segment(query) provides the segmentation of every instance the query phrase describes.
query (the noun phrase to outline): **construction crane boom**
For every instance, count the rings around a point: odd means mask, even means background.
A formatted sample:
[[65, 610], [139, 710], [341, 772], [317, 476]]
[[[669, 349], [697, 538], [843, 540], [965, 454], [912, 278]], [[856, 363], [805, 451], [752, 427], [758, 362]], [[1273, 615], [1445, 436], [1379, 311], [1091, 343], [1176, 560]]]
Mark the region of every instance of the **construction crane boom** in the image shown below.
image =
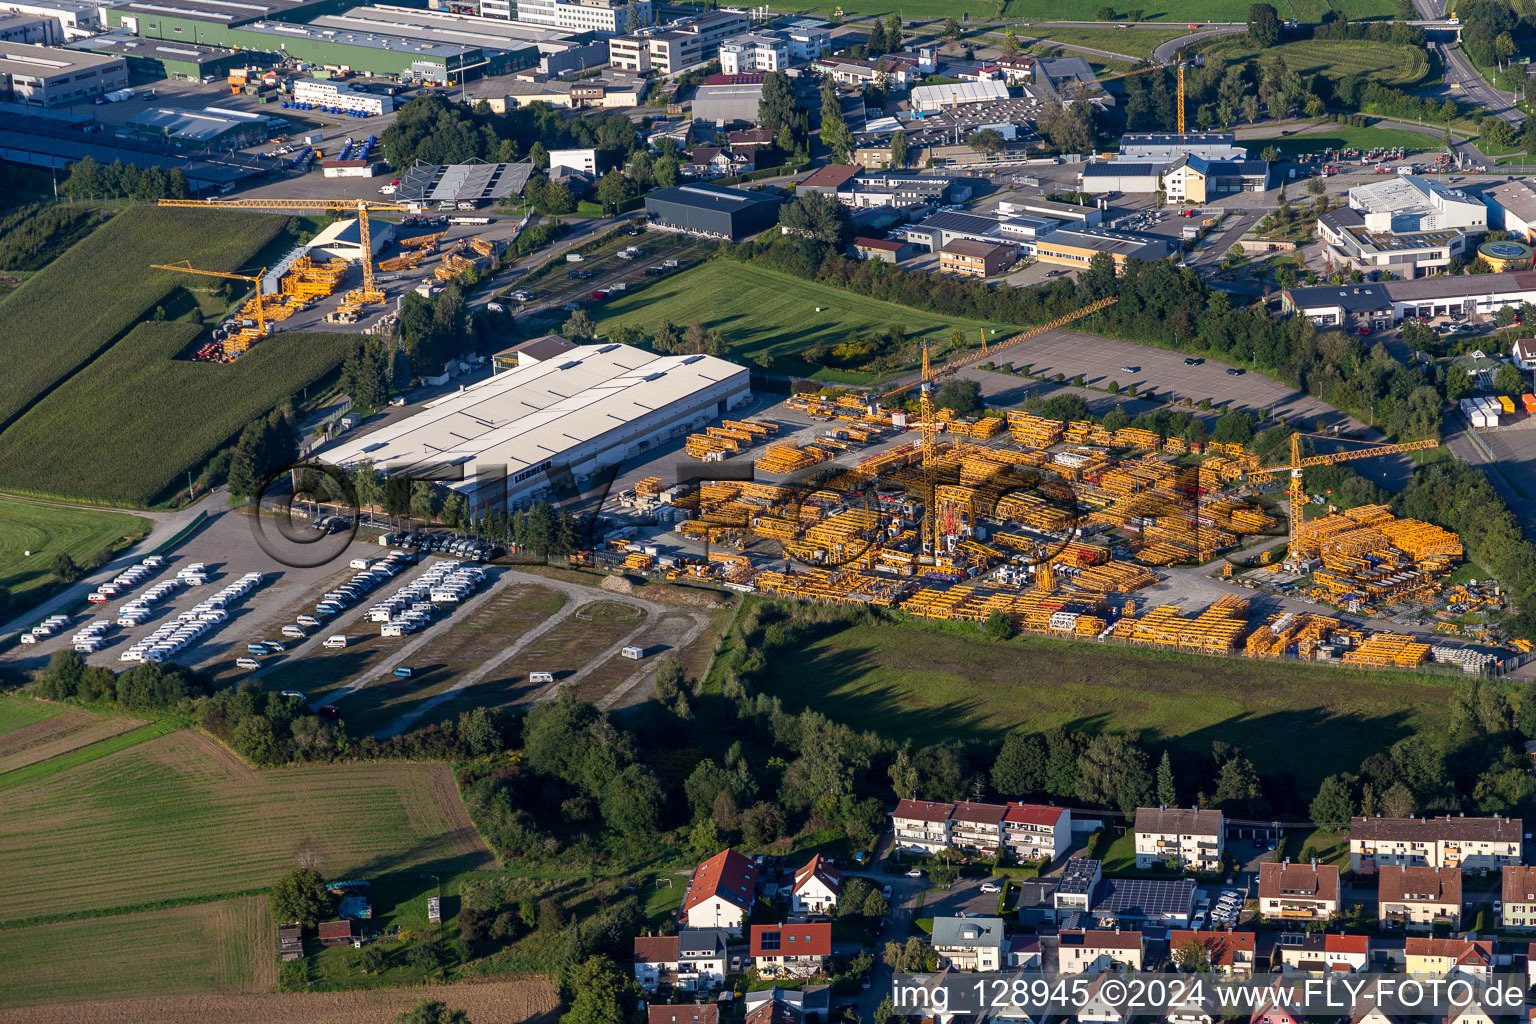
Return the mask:
[[[1094, 302], [1080, 309], [1049, 322], [1029, 329], [1011, 337], [998, 344], [989, 346], [984, 343], [981, 350], [953, 359], [937, 370], [930, 372], [926, 342], [924, 346], [922, 373], [918, 379], [899, 386], [879, 396], [879, 401], [901, 394], [926, 383], [933, 383], [1006, 348], [1028, 340], [1104, 309], [1118, 301], [1118, 297], [1112, 296]], [[930, 418], [924, 413], [924, 421]]]
[[1298, 432], [1291, 435], [1291, 455], [1289, 464], [1248, 471], [1243, 475], [1252, 480], [1289, 472], [1290, 527], [1289, 531], [1287, 563], [1294, 566], [1301, 563], [1300, 539], [1305, 529], [1302, 517], [1305, 501], [1305, 493], [1302, 482], [1304, 469], [1317, 466], [1331, 465], [1360, 458], [1391, 455], [1438, 448], [1440, 441], [1432, 439], [1392, 444], [1379, 444], [1365, 449], [1301, 458], [1300, 444], [1302, 437], [1318, 437], [1328, 440], [1339, 440], [1321, 435], [1302, 434]]
[[256, 276], [227, 272], [211, 271], [192, 267], [189, 261], [184, 260], [174, 264], [152, 264], [150, 268], [182, 272], [198, 275], [250, 282], [256, 286], [256, 300], [258, 329], [265, 336], [266, 328], [264, 311], [260, 296], [260, 284], [266, 273], [266, 267]]
[[[1112, 75], [1096, 77], [1092, 85], [1096, 86], [1108, 81], [1131, 77], [1167, 68], [1169, 63], [1159, 63]], [[1077, 79], [1073, 84], [1072, 89], [1088, 88], [1088, 85]]]
[[355, 212], [358, 218], [361, 259], [363, 274], [363, 287], [357, 298], [359, 304], [382, 303], [385, 297], [375, 287], [369, 219], [369, 212], [388, 212], [417, 211], [421, 204], [410, 202], [389, 202], [361, 199], [338, 198], [329, 199], [282, 199], [278, 198], [182, 200], [160, 200], [157, 204], [163, 207], [179, 207], [229, 209], [253, 209], [307, 211], [342, 210]]

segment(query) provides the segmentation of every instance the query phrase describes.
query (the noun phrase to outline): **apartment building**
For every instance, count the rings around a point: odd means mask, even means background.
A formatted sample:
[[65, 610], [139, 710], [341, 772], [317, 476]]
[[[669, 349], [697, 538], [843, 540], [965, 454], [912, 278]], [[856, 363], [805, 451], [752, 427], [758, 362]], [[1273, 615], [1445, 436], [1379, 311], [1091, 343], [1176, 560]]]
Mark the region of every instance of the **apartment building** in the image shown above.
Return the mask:
[[1536, 931], [1536, 867], [1517, 865], [1507, 865], [1502, 868], [1502, 884], [1501, 888], [1502, 906], [1499, 925], [1506, 930], [1517, 931]]
[[992, 856], [1002, 847], [1002, 824], [1007, 811], [1007, 805], [968, 802], [956, 803], [949, 819], [950, 836], [949, 840], [950, 846]]
[[1453, 931], [1460, 928], [1462, 881], [1460, 869], [1423, 866], [1386, 865], [1379, 869], [1378, 918], [1383, 927], [1396, 926], [1414, 930], [1428, 929], [1437, 924], [1448, 925]]
[[809, 978], [821, 973], [832, 950], [831, 923], [815, 923], [751, 926], [749, 951], [759, 975], [765, 978]]
[[1134, 827], [1136, 867], [1145, 868], [1171, 863], [1181, 869], [1202, 872], [1220, 871], [1224, 851], [1224, 817], [1221, 811], [1159, 807], [1137, 809]]
[[983, 242], [970, 239], [956, 239], [941, 247], [939, 268], [941, 272], [964, 276], [986, 278], [1002, 274], [1012, 267], [1018, 256], [1018, 246], [1011, 243]]
[[893, 842], [896, 849], [930, 853], [941, 851], [949, 846], [949, 820], [954, 808], [951, 803], [911, 800], [901, 800], [892, 813]]
[[1443, 816], [1436, 818], [1352, 818], [1349, 827], [1351, 866], [1356, 871], [1379, 869], [1389, 865], [1420, 865], [1471, 870], [1497, 870], [1506, 865], [1519, 865], [1524, 823], [1519, 819], [1496, 816], [1484, 818]]
[[784, 70], [791, 62], [789, 43], [786, 39], [774, 33], [759, 32], [740, 35], [723, 41], [720, 45], [719, 57], [721, 64], [721, 73], [728, 75], [774, 72]]
[[934, 917], [931, 938], [932, 946], [939, 956], [939, 967], [959, 971], [988, 972], [1001, 970], [1004, 946], [1004, 923], [1001, 918], [971, 917]]
[[1449, 938], [1409, 937], [1405, 940], [1404, 957], [1405, 973], [1426, 978], [1460, 976], [1483, 982], [1491, 980], [1495, 963], [1493, 944], [1490, 940], [1476, 940]]
[[1258, 898], [1260, 911], [1266, 918], [1277, 918], [1283, 921], [1306, 921], [1325, 920], [1341, 911], [1339, 893], [1339, 869], [1334, 865], [1296, 864], [1285, 862], [1264, 862], [1260, 867]]
[[1339, 972], [1360, 972], [1369, 964], [1370, 941], [1367, 936], [1314, 932], [1301, 933], [1284, 933], [1277, 937], [1283, 971], [1321, 974], [1326, 975]]
[[746, 919], [755, 895], [758, 873], [756, 864], [749, 858], [728, 848], [698, 865], [690, 878], [679, 914], [681, 925], [690, 928], [718, 928], [739, 930]]
[[717, 58], [721, 41], [745, 32], [751, 23], [745, 11], [717, 10], [666, 26], [620, 36], [609, 41], [610, 62], [619, 69], [638, 73], [652, 71], [662, 75], [670, 75]]
[[830, 53], [832, 48], [831, 35], [825, 23], [810, 18], [791, 22], [779, 30], [788, 43], [790, 60], [794, 63], [801, 63], [816, 60]]
[[1171, 930], [1168, 936], [1168, 947], [1172, 955], [1186, 949], [1192, 944], [1202, 947], [1213, 972], [1233, 978], [1247, 978], [1252, 976], [1255, 962], [1255, 932], [1214, 932], [1179, 930]]
[[1088, 930], [1076, 929], [1060, 931], [1058, 959], [1060, 973], [1064, 975], [1098, 973], [1118, 967], [1128, 967], [1138, 971], [1143, 969], [1145, 946], [1142, 932], [1132, 930]]
[[1071, 814], [1067, 809], [1045, 805], [1016, 803], [1009, 803], [1003, 821], [1003, 840], [1012, 858], [1019, 863], [1034, 860], [1043, 860], [1048, 863], [1065, 854], [1071, 843]]

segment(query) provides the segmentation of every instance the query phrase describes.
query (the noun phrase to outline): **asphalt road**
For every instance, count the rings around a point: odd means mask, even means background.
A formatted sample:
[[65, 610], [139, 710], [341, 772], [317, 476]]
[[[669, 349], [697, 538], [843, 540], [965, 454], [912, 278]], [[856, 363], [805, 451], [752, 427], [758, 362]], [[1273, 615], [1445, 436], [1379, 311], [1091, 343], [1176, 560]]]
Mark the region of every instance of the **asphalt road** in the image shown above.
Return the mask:
[[1210, 37], [1246, 31], [1246, 25], [1225, 25], [1199, 31], [1170, 40], [1157, 46], [1154, 51], [1154, 58], [1159, 62], [1172, 60], [1175, 55], [1187, 45]]
[[1433, 44], [1445, 67], [1444, 79], [1448, 83], [1460, 83], [1460, 88], [1452, 92], [1459, 101], [1470, 103], [1494, 113], [1498, 117], [1517, 125], [1524, 121], [1524, 115], [1513, 108], [1514, 97], [1510, 94], [1499, 91], [1491, 87], [1463, 53], [1459, 47], [1448, 42], [1436, 40]]

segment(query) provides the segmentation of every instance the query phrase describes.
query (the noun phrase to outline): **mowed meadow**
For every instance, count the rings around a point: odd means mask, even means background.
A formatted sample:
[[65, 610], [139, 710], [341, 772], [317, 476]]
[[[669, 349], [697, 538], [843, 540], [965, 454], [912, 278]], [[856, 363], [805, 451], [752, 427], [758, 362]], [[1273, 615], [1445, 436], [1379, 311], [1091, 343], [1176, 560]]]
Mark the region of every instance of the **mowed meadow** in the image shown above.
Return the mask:
[[53, 762], [32, 764], [18, 783], [0, 775], [0, 925], [252, 894], [298, 863], [311, 864], [328, 877], [359, 877], [405, 871], [452, 873], [491, 863], [491, 855], [466, 816], [447, 765], [387, 763], [296, 767], [255, 772], [211, 739], [184, 728], [81, 763], [66, 756], [59, 771], [45, 771]]

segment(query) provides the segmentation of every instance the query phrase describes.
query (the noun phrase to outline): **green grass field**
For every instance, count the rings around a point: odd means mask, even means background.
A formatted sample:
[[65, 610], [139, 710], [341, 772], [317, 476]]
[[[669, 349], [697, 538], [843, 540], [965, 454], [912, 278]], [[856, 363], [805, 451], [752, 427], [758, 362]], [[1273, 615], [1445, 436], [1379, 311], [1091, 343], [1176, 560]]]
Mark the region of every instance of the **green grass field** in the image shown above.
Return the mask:
[[[1157, 21], [1191, 23], [1212, 22], [1246, 22], [1250, 5], [1248, 0], [1181, 0], [1177, 3], [1146, 3], [1141, 6], [1143, 21]], [[1352, 19], [1391, 17], [1396, 9], [1392, 0], [1277, 0], [1275, 5], [1280, 18], [1296, 17], [1303, 22], [1318, 22], [1328, 10], [1346, 14]], [[1031, 22], [1089, 20], [1098, 9], [1071, 5], [1062, 0], [1007, 0], [1004, 17]], [[1111, 5], [1120, 19], [1137, 5], [1127, 2]]]
[[[1132, 28], [1126, 29], [1102, 28], [1056, 27], [1045, 26], [1016, 30], [1020, 36], [1042, 36], [1048, 42], [1071, 44], [1088, 48], [1150, 59], [1158, 45], [1188, 33], [1187, 28], [1147, 29]], [[1003, 37], [1001, 32], [990, 32], [987, 37], [988, 43], [1000, 44]]]
[[0, 696], [0, 737], [8, 734], [64, 714], [69, 710], [63, 706], [13, 696]]
[[1250, 42], [1245, 33], [1202, 42], [1208, 70], [1220, 64], [1257, 59], [1266, 61], [1281, 55], [1289, 69], [1303, 76], [1319, 74], [1336, 81], [1350, 75], [1358, 75], [1392, 86], [1409, 86], [1422, 80], [1429, 72], [1428, 57], [1423, 49], [1405, 45], [1353, 40], [1300, 40], [1261, 50]]
[[[0, 302], [6, 332], [0, 343], [0, 361], [7, 369], [0, 377], [0, 427], [104, 350], [137, 322], [149, 317], [183, 281], [185, 275], [148, 269], [150, 264], [189, 260], [194, 267], [224, 271], [241, 267], [284, 229], [284, 218], [222, 211], [139, 207], [122, 212], [68, 250]], [[113, 409], [96, 409], [93, 416], [110, 420]]]
[[109, 917], [0, 930], [0, 962], [7, 964], [0, 976], [0, 1007], [12, 1008], [101, 998], [180, 997], [206, 993], [241, 993], [266, 991], [276, 984], [275, 928], [265, 899], [249, 897], [213, 903]]
[[1238, 659], [1222, 660], [1120, 646], [1025, 638], [1001, 644], [984, 643], [972, 630], [903, 622], [846, 628], [803, 649], [771, 657], [763, 691], [783, 698], [790, 711], [809, 706], [861, 729], [878, 722], [882, 736], [924, 744], [944, 739], [995, 740], [1014, 727], [1040, 731], [1056, 726], [1092, 731], [1134, 732], [1151, 742], [1172, 742], [1193, 752], [1206, 753], [1215, 738], [1243, 747], [1261, 773], [1292, 772], [1304, 791], [1332, 772], [1355, 769], [1363, 756], [1441, 719], [1453, 681], [1386, 674], [1345, 673], [1334, 669]]
[[299, 767], [256, 772], [204, 735], [186, 729], [0, 789], [0, 921], [16, 922], [121, 909], [153, 909], [150, 904], [170, 900], [214, 900], [264, 887], [301, 857], [329, 877], [367, 877], [401, 871], [461, 872], [488, 862], [491, 856], [464, 812], [447, 765], [389, 763]]
[[863, 382], [865, 375], [823, 370], [811, 375], [809, 366], [795, 355], [818, 344], [839, 345], [856, 332], [883, 333], [890, 324], [900, 324], [910, 336], [927, 334], [939, 341], [957, 325], [974, 338], [982, 322], [940, 317], [796, 278], [776, 270], [729, 261], [714, 260], [602, 305], [595, 313], [600, 314], [599, 332], [607, 331], [620, 324], [629, 324], [653, 333], [665, 319], [682, 326], [697, 320], [722, 331], [732, 359], [751, 361], [765, 351], [773, 357], [776, 371], [834, 381]]
[[40, 400], [0, 435], [0, 441], [12, 454], [0, 462], [0, 489], [132, 506], [150, 506], [185, 486], [187, 475], [256, 418], [336, 368], [356, 343], [355, 336], [339, 334], [280, 333], [264, 340], [231, 364], [207, 363], [177, 358], [202, 329], [188, 323], [148, 322], [140, 324], [91, 363]]
[[[84, 563], [102, 552], [117, 549], [139, 540], [148, 533], [150, 522], [140, 517], [117, 513], [60, 507], [0, 496], [0, 586], [10, 592], [9, 611], [0, 617], [5, 619], [46, 598], [57, 582], [52, 565], [58, 553], [67, 553], [79, 563]], [[8, 466], [21, 454], [6, 447], [10, 454], [0, 462]], [[46, 458], [46, 451], [38, 454]]]
[[1440, 143], [1438, 137], [1397, 129], [1372, 127], [1358, 128], [1341, 125], [1322, 125], [1313, 131], [1281, 138], [1244, 139], [1242, 143], [1255, 155], [1271, 144], [1284, 156], [1320, 152], [1326, 149], [1356, 148], [1366, 151], [1377, 147], [1388, 148], [1402, 146], [1408, 154], [1439, 149]]

